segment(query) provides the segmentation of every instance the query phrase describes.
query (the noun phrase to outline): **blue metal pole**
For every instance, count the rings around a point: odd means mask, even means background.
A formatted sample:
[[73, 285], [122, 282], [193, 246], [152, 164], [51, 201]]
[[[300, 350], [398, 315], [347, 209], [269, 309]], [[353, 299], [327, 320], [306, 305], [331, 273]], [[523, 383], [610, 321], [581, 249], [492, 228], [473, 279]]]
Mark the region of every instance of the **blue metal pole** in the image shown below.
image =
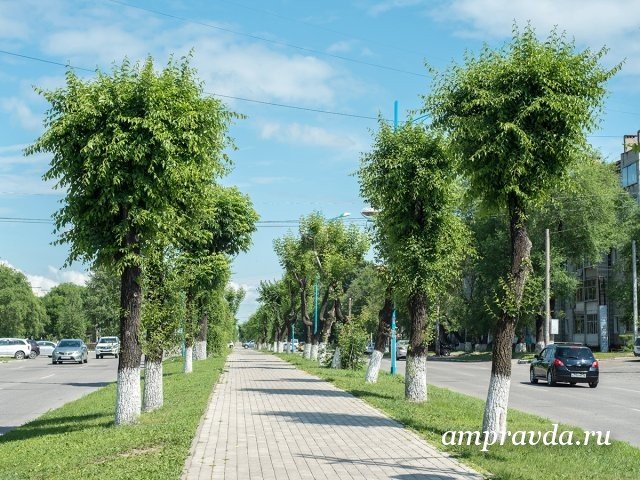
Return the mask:
[[296, 325], [292, 324], [292, 335], [290, 349], [291, 352], [294, 352], [294, 348], [295, 332], [295, 326]]
[[394, 131], [397, 130], [398, 124], [398, 102], [396, 99], [394, 102]]
[[313, 330], [314, 335], [317, 334], [318, 318], [318, 285], [319, 277], [317, 274], [315, 279], [314, 298], [314, 332]]
[[396, 311], [394, 308], [392, 312], [391, 327], [391, 365], [390, 372], [393, 376], [397, 373], [396, 362]]

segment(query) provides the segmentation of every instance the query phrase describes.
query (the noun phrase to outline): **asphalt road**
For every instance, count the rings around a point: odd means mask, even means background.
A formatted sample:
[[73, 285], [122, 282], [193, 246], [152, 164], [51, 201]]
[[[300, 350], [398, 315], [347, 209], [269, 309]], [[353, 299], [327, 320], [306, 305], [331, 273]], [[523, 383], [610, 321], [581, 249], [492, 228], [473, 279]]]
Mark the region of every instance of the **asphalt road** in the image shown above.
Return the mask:
[[[596, 389], [590, 389], [586, 383], [573, 386], [563, 383], [551, 388], [542, 380], [536, 385], [529, 384], [529, 365], [513, 363], [509, 404], [511, 408], [545, 417], [553, 421], [580, 427], [586, 430], [610, 431], [611, 438], [626, 441], [640, 448], [640, 358], [600, 360], [600, 382]], [[491, 362], [458, 362], [429, 360], [427, 368], [427, 379], [428, 383], [484, 399], [486, 398], [491, 368]], [[398, 373], [405, 375], [405, 360], [399, 360], [397, 364]], [[389, 371], [390, 361], [386, 359], [382, 361], [382, 369]]]
[[0, 435], [27, 422], [36, 418], [51, 409], [57, 408], [72, 400], [79, 398], [116, 380], [118, 360], [110, 357], [96, 361], [94, 354], [90, 353], [88, 364], [71, 364], [51, 365], [51, 358], [41, 356], [33, 360], [13, 360], [6, 363], [0, 363]]

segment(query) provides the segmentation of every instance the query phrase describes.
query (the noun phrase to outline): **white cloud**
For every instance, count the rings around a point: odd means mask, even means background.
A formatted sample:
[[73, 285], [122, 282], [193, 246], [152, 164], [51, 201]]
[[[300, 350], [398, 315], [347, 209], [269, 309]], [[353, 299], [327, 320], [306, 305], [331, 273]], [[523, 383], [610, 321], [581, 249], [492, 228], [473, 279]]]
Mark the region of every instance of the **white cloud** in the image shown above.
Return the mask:
[[637, 14], [638, 0], [622, 0], [604, 3], [600, 0], [546, 0], [524, 1], [502, 0], [454, 0], [432, 10], [431, 15], [439, 20], [449, 22], [461, 22], [466, 26], [458, 31], [458, 35], [482, 38], [505, 38], [510, 36], [514, 22], [523, 27], [529, 20], [539, 35], [544, 36], [556, 26], [561, 31], [566, 31], [568, 36], [573, 37], [580, 43], [598, 49], [605, 45], [615, 50], [616, 57], [609, 61], [617, 63], [626, 56], [628, 60], [625, 71], [640, 74], [640, 42], [637, 37], [638, 29]]
[[90, 278], [90, 273], [68, 270], [60, 270], [52, 266], [47, 267], [51, 276], [33, 275], [25, 272], [9, 263], [8, 261], [0, 259], [0, 264], [8, 267], [16, 271], [24, 274], [31, 286], [33, 291], [36, 296], [43, 296], [53, 288], [61, 283], [72, 283], [83, 286]]
[[285, 143], [298, 144], [343, 149], [353, 149], [357, 148], [358, 142], [352, 137], [341, 134], [336, 134], [328, 131], [322, 128], [296, 123], [285, 125], [271, 122], [263, 125], [260, 132], [261, 137], [265, 139], [273, 139]]
[[350, 41], [340, 41], [330, 45], [326, 50], [330, 53], [346, 53], [351, 51], [353, 47], [354, 42]]
[[21, 126], [29, 130], [42, 130], [42, 116], [39, 114], [35, 114], [27, 104], [22, 100], [16, 97], [7, 97], [9, 98], [0, 99], [0, 107], [5, 111], [14, 116]]
[[424, 3], [424, 0], [384, 0], [386, 1], [379, 2], [368, 8], [368, 13], [375, 16], [395, 9], [415, 6]]

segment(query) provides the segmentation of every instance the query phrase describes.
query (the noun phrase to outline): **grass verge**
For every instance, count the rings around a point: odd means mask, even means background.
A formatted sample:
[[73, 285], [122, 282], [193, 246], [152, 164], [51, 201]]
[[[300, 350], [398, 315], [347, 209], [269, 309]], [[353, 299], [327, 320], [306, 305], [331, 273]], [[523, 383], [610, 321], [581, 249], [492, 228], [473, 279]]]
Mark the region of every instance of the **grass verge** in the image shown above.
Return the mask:
[[[640, 450], [624, 442], [614, 441], [608, 446], [587, 445], [575, 446], [514, 445], [509, 442], [491, 447], [486, 453], [481, 451], [482, 446], [453, 446], [443, 445], [442, 434], [449, 431], [476, 431], [481, 429], [484, 402], [475, 398], [430, 385], [428, 401], [422, 404], [414, 404], [404, 400], [404, 377], [381, 372], [377, 384], [365, 384], [364, 379], [364, 370], [356, 371], [335, 370], [319, 366], [317, 362], [304, 359], [297, 355], [279, 354], [278, 356], [306, 371], [328, 381], [362, 399], [417, 432], [437, 448], [449, 452], [460, 460], [486, 474], [489, 478], [497, 480], [537, 480], [547, 478], [558, 480], [573, 480], [583, 478], [596, 478], [600, 480], [636, 480], [640, 478]], [[537, 416], [509, 409], [508, 420], [508, 431], [538, 431], [545, 432], [553, 430], [552, 422]], [[558, 431], [572, 431], [574, 441], [585, 438], [582, 429], [560, 424]], [[398, 454], [402, 453], [402, 446], [395, 444]], [[576, 398], [577, 409], [581, 405]]]
[[193, 438], [211, 392], [222, 371], [226, 356], [194, 362], [193, 374], [182, 375], [182, 359], [169, 359], [164, 366], [164, 407], [157, 411], [142, 415], [138, 425], [114, 427], [115, 383], [47, 413], [39, 418], [0, 437], [0, 479], [7, 480], [19, 479], [42, 480], [69, 478], [107, 478], [111, 480], [179, 479]]

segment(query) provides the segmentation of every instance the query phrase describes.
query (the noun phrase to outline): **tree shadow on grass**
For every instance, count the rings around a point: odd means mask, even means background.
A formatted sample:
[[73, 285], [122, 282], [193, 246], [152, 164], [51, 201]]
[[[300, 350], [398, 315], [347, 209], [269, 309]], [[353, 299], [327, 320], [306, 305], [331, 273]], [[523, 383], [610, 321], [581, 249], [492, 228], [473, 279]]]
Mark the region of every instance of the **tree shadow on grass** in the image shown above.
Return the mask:
[[[0, 437], [0, 444], [16, 441], [45, 436], [97, 428], [106, 428], [113, 425], [113, 418], [104, 414], [95, 413], [93, 414], [79, 415], [50, 418], [35, 420], [19, 427], [8, 431]], [[104, 418], [103, 421], [95, 422], [99, 418]], [[0, 431], [7, 427], [0, 426]]]
[[391, 395], [386, 395], [375, 392], [368, 391], [364, 390], [350, 390], [351, 394], [356, 397], [360, 398], [367, 397], [374, 397], [378, 398], [383, 399], [393, 400], [395, 397]]

